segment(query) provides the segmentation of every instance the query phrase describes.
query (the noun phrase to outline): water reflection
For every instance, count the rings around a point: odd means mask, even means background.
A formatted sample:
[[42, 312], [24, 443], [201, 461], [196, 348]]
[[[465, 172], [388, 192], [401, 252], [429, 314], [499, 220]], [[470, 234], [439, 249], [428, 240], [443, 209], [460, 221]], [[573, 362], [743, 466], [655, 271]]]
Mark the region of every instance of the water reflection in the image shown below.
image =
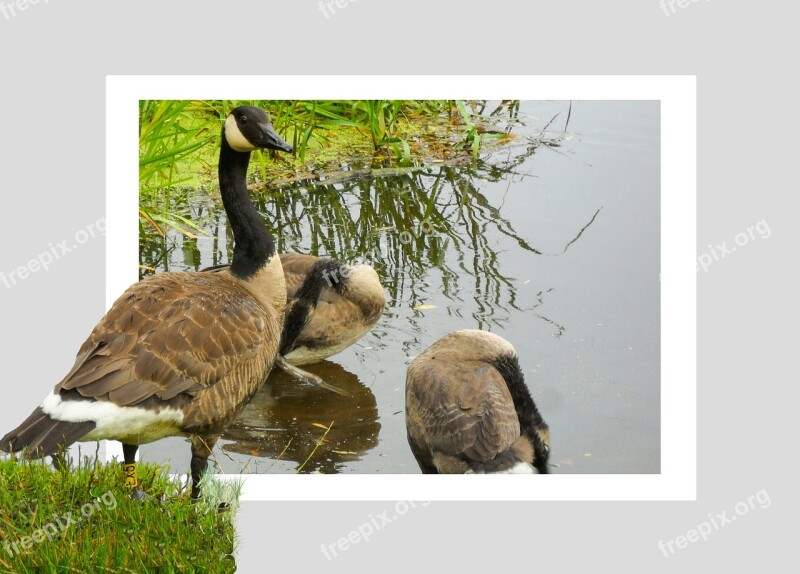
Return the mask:
[[[221, 446], [223, 451], [269, 460], [256, 462], [255, 472], [290, 471], [285, 464], [272, 467], [276, 459], [295, 462], [294, 471], [317, 449], [301, 472], [337, 472], [345, 470], [348, 462], [364, 458], [357, 468], [371, 472], [417, 472], [405, 439], [402, 389], [407, 363], [440, 335], [457, 328], [480, 328], [503, 333], [520, 329], [561, 340], [567, 329], [563, 309], [557, 318], [543, 311], [553, 288], [552, 277], [532, 275], [533, 261], [558, 257], [574, 246], [601, 217], [600, 205], [565, 202], [553, 221], [572, 224], [542, 225], [543, 217], [522, 218], [505, 203], [536, 209], [537, 153], [561, 152], [561, 135], [525, 126], [517, 116], [518, 104], [504, 102], [487, 114], [498, 119], [497, 133], [507, 133], [521, 125], [523, 134], [510, 144], [482, 153], [481, 160], [455, 159], [420, 167], [396, 168], [380, 163], [350, 161], [338, 172], [253, 191], [254, 201], [282, 251], [333, 257], [349, 263], [366, 262], [375, 267], [387, 291], [387, 307], [381, 320], [360, 343], [332, 360], [345, 364], [353, 373], [332, 362], [307, 367], [312, 371], [355, 395], [348, 398], [300, 384], [276, 372], [224, 438], [233, 442]], [[141, 275], [170, 270], [197, 270], [231, 261], [233, 240], [216, 188], [190, 191], [187, 217], [208, 233], [189, 238], [170, 230], [165, 238], [148, 229], [142, 229], [140, 255]], [[534, 221], [537, 229], [519, 229], [520, 221]], [[418, 306], [432, 302], [439, 307], [428, 314]], [[323, 443], [317, 444], [330, 422], [334, 422]]]
[[[331, 256], [347, 262], [367, 262], [375, 267], [388, 291], [389, 308], [406, 301], [412, 307], [425, 300], [434, 282], [438, 291], [455, 304], [448, 310], [454, 314], [467, 297], [475, 308], [471, 315], [477, 327], [503, 326], [512, 311], [533, 311], [519, 304], [514, 270], [503, 267], [498, 239], [507, 240], [503, 249], [511, 247], [536, 255], [545, 255], [541, 248], [530, 243], [502, 212], [504, 198], [489, 198], [480, 190], [489, 182], [507, 182], [508, 186], [532, 175], [519, 169], [542, 145], [557, 146], [556, 141], [527, 138], [484, 161], [468, 165], [390, 170], [395, 175], [372, 176], [373, 170], [347, 166], [352, 174], [347, 180], [336, 176], [336, 184], [324, 181], [291, 185], [276, 192], [258, 194], [255, 204], [276, 237], [279, 251]], [[229, 261], [233, 238], [217, 195], [208, 195], [190, 207], [193, 219], [210, 234], [189, 239], [172, 232], [165, 238], [147, 230], [143, 236], [141, 254], [142, 275], [152, 273], [147, 267], [162, 271], [173, 269], [199, 269]], [[576, 228], [574, 242], [584, 230]]]
[[[337, 473], [343, 463], [358, 460], [377, 445], [380, 427], [376, 400], [372, 391], [361, 383], [357, 376], [335, 363], [325, 362], [303, 367], [351, 394], [347, 397], [312, 386], [300, 384], [281, 371], [273, 371], [269, 379], [222, 438], [232, 442], [223, 445], [222, 450], [247, 455], [285, 461], [295, 461], [303, 473], [314, 472]], [[270, 465], [259, 465], [258, 472], [270, 472]]]

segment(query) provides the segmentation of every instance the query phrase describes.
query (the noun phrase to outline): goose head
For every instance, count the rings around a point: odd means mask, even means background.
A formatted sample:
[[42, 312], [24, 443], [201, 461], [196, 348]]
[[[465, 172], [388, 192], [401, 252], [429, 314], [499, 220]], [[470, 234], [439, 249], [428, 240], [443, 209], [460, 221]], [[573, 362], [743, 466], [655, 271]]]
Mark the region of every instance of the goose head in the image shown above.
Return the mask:
[[294, 148], [278, 135], [265, 111], [259, 108], [251, 106], [239, 106], [230, 112], [225, 121], [223, 132], [225, 142], [235, 151], [248, 153], [260, 148], [278, 150], [286, 152], [292, 152]]

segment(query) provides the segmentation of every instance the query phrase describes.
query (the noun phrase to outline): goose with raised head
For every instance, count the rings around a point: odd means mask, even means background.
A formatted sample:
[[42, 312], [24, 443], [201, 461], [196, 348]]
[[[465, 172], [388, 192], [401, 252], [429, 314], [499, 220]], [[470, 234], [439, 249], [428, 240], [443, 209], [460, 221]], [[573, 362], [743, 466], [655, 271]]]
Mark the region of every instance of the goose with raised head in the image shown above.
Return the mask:
[[216, 441], [266, 379], [279, 348], [286, 295], [283, 273], [273, 239], [247, 194], [246, 177], [251, 152], [260, 148], [291, 152], [293, 148], [278, 136], [264, 110], [244, 105], [233, 110], [223, 123], [219, 161], [220, 192], [235, 241], [232, 265], [223, 273], [167, 272], [147, 278], [130, 287], [111, 307], [79, 350], [74, 366], [38, 408], [17, 428], [0, 439], [0, 448], [10, 452], [25, 450], [30, 457], [45, 457], [76, 441], [114, 439], [122, 442], [126, 465], [134, 465], [137, 446], [172, 435], [190, 436], [191, 448], [192, 497], [199, 497], [199, 480]]
[[408, 369], [406, 384], [406, 419], [408, 442], [423, 473], [439, 474], [532, 473], [548, 473], [550, 433], [527, 388], [514, 347], [504, 339], [494, 334], [477, 330], [464, 330], [451, 333], [441, 338], [414, 360]]

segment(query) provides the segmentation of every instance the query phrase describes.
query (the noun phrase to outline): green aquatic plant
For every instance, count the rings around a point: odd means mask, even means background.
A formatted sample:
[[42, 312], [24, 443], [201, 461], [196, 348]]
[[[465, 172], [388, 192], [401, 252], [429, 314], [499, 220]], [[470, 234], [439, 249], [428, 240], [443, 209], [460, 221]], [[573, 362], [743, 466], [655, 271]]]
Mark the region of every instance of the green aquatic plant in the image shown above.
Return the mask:
[[[448, 137], [449, 130], [467, 130], [462, 139], [469, 142], [473, 155], [477, 155], [483, 137], [466, 111], [465, 103], [440, 100], [415, 101], [407, 100], [236, 100], [191, 101], [187, 100], [142, 100], [139, 104], [139, 155], [140, 235], [144, 236], [145, 227], [163, 235], [167, 228], [174, 228], [188, 238], [204, 233], [188, 216], [185, 188], [215, 185], [214, 166], [221, 124], [229, 110], [238, 105], [247, 104], [265, 108], [270, 114], [276, 129], [296, 149], [294, 158], [281, 157], [269, 172], [290, 177], [331, 165], [338, 166], [344, 158], [356, 157], [360, 162], [372, 155], [372, 163], [407, 166], [423, 163], [422, 154], [447, 154], [449, 148], [456, 149], [459, 144]], [[257, 153], [253, 168], [263, 181], [267, 180], [268, 153]], [[463, 122], [451, 113], [455, 104], [462, 112]]]
[[207, 122], [200, 119], [205, 110], [201, 103], [186, 101], [160, 101], [142, 100], [139, 104], [139, 152], [140, 234], [147, 223], [163, 236], [163, 227], [168, 226], [174, 228], [191, 237], [196, 232], [203, 233], [202, 229], [180, 213], [180, 199], [174, 201], [171, 190], [191, 179], [178, 169], [181, 164], [199, 156], [197, 152], [209, 144], [213, 139]]

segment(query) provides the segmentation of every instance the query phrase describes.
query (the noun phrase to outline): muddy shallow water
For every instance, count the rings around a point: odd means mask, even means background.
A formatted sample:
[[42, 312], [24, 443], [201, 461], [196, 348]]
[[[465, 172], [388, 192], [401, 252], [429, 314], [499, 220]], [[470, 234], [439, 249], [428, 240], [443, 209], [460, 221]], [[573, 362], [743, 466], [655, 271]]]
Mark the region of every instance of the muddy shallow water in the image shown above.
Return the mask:
[[[515, 142], [492, 151], [483, 151], [477, 163], [459, 168], [435, 164], [389, 177], [358, 177], [334, 183], [297, 185], [260, 198], [256, 204], [279, 241], [279, 250], [331, 256], [347, 262], [368, 262], [376, 268], [386, 288], [388, 303], [381, 321], [360, 342], [324, 363], [304, 367], [352, 394], [349, 398], [295, 382], [280, 372], [274, 374], [216, 447], [215, 462], [226, 472], [290, 473], [295, 471], [333, 473], [419, 473], [404, 434], [404, 374], [410, 361], [446, 332], [466, 328], [487, 329], [508, 339], [516, 348], [531, 392], [552, 433], [552, 473], [657, 473], [660, 469], [660, 114], [658, 102], [573, 102], [566, 132], [567, 102], [521, 102], [518, 118], [508, 119]], [[217, 196], [199, 189], [192, 197], [191, 211], [210, 235], [193, 240], [177, 234], [143, 244], [141, 264], [162, 270], [194, 270], [229, 261], [230, 234]], [[171, 461], [174, 472], [187, 472], [189, 453], [184, 439], [172, 438], [141, 448], [143, 461]]]

